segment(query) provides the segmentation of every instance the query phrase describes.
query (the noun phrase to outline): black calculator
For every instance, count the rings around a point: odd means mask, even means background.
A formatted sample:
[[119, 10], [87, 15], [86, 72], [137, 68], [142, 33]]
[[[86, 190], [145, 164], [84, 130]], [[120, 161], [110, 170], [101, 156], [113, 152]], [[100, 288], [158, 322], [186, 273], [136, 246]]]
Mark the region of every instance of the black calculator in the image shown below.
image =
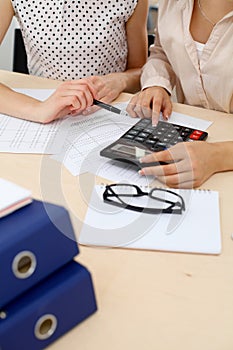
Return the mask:
[[156, 127], [152, 126], [151, 119], [141, 119], [116, 141], [99, 152], [101, 156], [116, 160], [133, 164], [139, 167], [153, 165], [150, 163], [140, 164], [139, 159], [144, 156], [153, 152], [158, 152], [166, 149], [180, 142], [189, 142], [206, 140], [208, 133], [204, 131], [163, 121], [159, 121]]

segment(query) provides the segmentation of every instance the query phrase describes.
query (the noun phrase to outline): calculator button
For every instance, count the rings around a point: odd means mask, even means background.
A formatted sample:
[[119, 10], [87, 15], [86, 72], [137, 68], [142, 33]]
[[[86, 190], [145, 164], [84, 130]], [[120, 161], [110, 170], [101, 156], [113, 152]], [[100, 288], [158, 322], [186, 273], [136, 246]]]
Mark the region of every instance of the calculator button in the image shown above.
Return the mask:
[[158, 124], [158, 127], [162, 128], [166, 128], [166, 129], [170, 127], [170, 124], [169, 123], [160, 121]]
[[138, 131], [133, 129], [131, 130], [126, 134], [129, 135], [137, 135], [138, 133]]
[[184, 139], [189, 135], [190, 131], [182, 131], [180, 134], [180, 136]]
[[166, 143], [170, 140], [168, 138], [164, 137], [159, 140], [162, 142]]
[[145, 132], [150, 134], [153, 133], [154, 129], [155, 128], [145, 128], [144, 131]]
[[146, 139], [138, 136], [137, 137], [136, 136], [134, 140], [138, 142], [143, 143], [145, 140]]
[[174, 129], [179, 130], [181, 129], [181, 126], [177, 125], [174, 124], [173, 127]]
[[161, 142], [157, 142], [156, 146], [164, 149], [166, 148], [166, 144]]
[[136, 124], [133, 128], [133, 130], [141, 131], [142, 129], [142, 127]]
[[177, 145], [177, 142], [172, 140], [171, 140], [167, 146], [169, 148], [175, 145], [176, 143]]
[[171, 133], [169, 134], [175, 135], [173, 134], [177, 134], [177, 130], [175, 129], [173, 129], [169, 131]]
[[197, 133], [195, 133], [195, 130], [189, 137], [190, 139], [195, 140], [199, 140], [199, 139], [202, 134], [201, 132], [201, 134]]
[[199, 130], [196, 130], [192, 133], [199, 136], [200, 137], [203, 133], [203, 132]]
[[140, 132], [138, 136], [141, 137], [146, 138], [150, 135], [149, 134], [144, 132]]
[[130, 139], [134, 139], [134, 135], [127, 134], [123, 136], [125, 137], [123, 138]]
[[159, 152], [164, 150], [167, 148], [163, 146], [158, 146], [157, 144], [153, 146], [152, 145], [151, 150], [155, 152]]
[[159, 138], [157, 136], [153, 136], [152, 139], [156, 141], [159, 141]]
[[156, 141], [152, 139], [148, 139], [148, 141], [147, 139], [145, 143], [149, 145], [153, 145], [157, 142]]
[[160, 131], [158, 130], [154, 132], [153, 131], [153, 135], [158, 136], [164, 134]]

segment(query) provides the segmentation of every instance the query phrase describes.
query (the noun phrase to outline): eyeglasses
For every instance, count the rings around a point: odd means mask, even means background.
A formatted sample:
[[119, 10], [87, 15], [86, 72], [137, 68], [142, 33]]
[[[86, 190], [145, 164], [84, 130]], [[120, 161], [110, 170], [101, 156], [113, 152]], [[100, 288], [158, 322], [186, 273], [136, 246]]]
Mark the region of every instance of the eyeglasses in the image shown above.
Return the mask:
[[[141, 188], [136, 185], [130, 184], [120, 184], [116, 184], [106, 185], [105, 190], [103, 194], [103, 201], [118, 207], [135, 211], [153, 214], [165, 213], [170, 214], [182, 214], [182, 211], [185, 211], [185, 204], [182, 196], [175, 192], [166, 189], [158, 188], [153, 188], [148, 192], [144, 192]], [[162, 204], [162, 208], [148, 207], [135, 205], [130, 204], [129, 200], [138, 197], [142, 197], [147, 196], [152, 199], [154, 203], [158, 203]]]

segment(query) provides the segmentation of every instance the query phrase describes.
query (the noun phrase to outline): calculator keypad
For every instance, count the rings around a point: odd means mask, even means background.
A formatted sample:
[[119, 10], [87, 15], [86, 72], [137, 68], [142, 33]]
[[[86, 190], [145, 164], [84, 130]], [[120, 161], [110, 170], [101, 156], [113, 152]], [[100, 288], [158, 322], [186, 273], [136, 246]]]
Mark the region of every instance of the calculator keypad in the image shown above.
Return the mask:
[[178, 142], [203, 140], [207, 137], [206, 133], [200, 130], [197, 130], [179, 125], [161, 121], [159, 121], [156, 127], [152, 127], [150, 119], [142, 119], [137, 123], [124, 134], [120, 139], [125, 139], [133, 141], [142, 144], [152, 151], [160, 151], [164, 149], [168, 148], [178, 143]]
[[[112, 159], [133, 164], [139, 168], [143, 165], [139, 161], [142, 155], [150, 154], [152, 152], [158, 152], [173, 146], [178, 143], [186, 141], [191, 142], [199, 140], [205, 140], [208, 136], [207, 132], [202, 131], [163, 121], [159, 121], [156, 127], [153, 127], [151, 123], [151, 119], [141, 119], [123, 135], [119, 139], [100, 151], [100, 155]], [[144, 166], [150, 166], [152, 163], [145, 163]], [[156, 161], [154, 165], [157, 165]]]

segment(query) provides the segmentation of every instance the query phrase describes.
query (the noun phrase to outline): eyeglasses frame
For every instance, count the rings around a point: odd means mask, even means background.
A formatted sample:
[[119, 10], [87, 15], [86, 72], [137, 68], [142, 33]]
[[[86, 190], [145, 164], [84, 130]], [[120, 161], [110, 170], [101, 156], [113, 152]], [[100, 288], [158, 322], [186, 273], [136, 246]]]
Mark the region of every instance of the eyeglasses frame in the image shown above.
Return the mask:
[[[145, 192], [138, 186], [134, 184], [129, 184], [119, 183], [117, 184], [105, 185], [105, 190], [103, 194], [103, 201], [112, 205], [126, 209], [134, 211], [147, 213], [152, 214], [158, 214], [162, 213], [171, 214], [182, 214], [182, 211], [185, 211], [185, 205], [183, 197], [177, 193], [167, 189], [161, 188], [151, 188], [150, 192]], [[150, 198], [158, 200], [158, 201], [170, 204], [167, 208], [159, 209], [161, 208], [148, 208], [131, 205], [124, 202], [120, 197], [139, 197], [147, 195]], [[169, 193], [176, 196], [180, 199], [181, 203], [179, 202], [174, 202], [164, 199], [157, 197], [153, 197], [151, 193], [156, 190]], [[117, 186], [126, 186], [135, 188], [138, 194], [121, 194], [120, 196], [114, 192], [113, 188]], [[117, 198], [120, 202], [115, 202], [108, 197], [113, 197]], [[173, 208], [176, 206], [181, 208]]]

